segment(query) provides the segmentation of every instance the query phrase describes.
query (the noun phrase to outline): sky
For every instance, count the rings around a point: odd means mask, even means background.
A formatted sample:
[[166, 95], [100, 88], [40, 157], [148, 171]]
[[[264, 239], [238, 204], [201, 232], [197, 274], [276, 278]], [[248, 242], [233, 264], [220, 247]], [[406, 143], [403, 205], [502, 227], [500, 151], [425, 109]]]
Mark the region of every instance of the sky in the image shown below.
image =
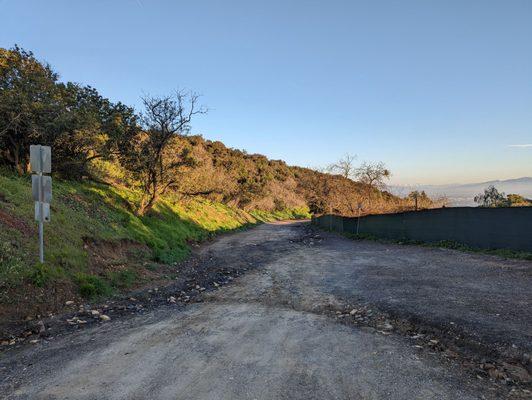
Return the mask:
[[165, 95], [179, 88], [199, 92], [209, 113], [193, 121], [193, 132], [212, 140], [220, 140], [229, 146], [283, 160], [292, 165], [319, 167], [333, 162], [347, 153], [356, 155], [358, 161], [383, 161], [393, 172], [391, 183], [404, 185], [462, 183], [532, 176], [532, 1], [526, 0], [365, 0], [276, 0], [206, 1], [121, 0], [61, 1], [0, 0], [0, 47], [22, 46], [53, 66], [63, 80], [95, 86], [103, 96], [139, 108], [142, 94]]

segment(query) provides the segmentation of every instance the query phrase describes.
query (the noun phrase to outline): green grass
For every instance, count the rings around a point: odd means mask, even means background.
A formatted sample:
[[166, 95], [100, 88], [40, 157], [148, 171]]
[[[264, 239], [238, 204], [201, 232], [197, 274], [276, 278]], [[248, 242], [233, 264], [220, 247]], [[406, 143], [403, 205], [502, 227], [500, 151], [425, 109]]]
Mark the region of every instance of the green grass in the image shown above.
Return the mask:
[[76, 182], [54, 179], [50, 223], [45, 224], [45, 266], [36, 265], [38, 250], [36, 223], [33, 218], [34, 208], [31, 196], [31, 181], [29, 176], [22, 177], [0, 171], [0, 212], [8, 215], [19, 226], [14, 228], [2, 222], [0, 213], [0, 287], [13, 287], [26, 280], [39, 287], [61, 279], [67, 279], [75, 283], [84, 297], [107, 296], [115, 290], [131, 287], [138, 280], [139, 274], [133, 267], [123, 271], [90, 271], [87, 249], [85, 245], [86, 239], [114, 242], [126, 240], [146, 245], [149, 250], [147, 254], [139, 254], [137, 258], [152, 269], [159, 263], [167, 264], [183, 260], [190, 253], [189, 243], [202, 241], [222, 232], [234, 230], [265, 221], [308, 217], [308, 209], [290, 210], [272, 213], [256, 211], [250, 213], [221, 204], [202, 199], [184, 201], [167, 195], [146, 216], [138, 217], [133, 210], [139, 199], [139, 193], [125, 188], [90, 182]]
[[435, 248], [444, 248], [462, 251], [472, 253], [486, 254], [493, 255], [505, 258], [528, 260], [532, 260], [532, 253], [529, 252], [519, 251], [508, 249], [485, 249], [473, 247], [454, 241], [446, 240], [435, 242], [426, 242], [415, 240], [406, 239], [394, 240], [379, 238], [370, 234], [358, 234], [344, 233], [344, 236], [356, 240], [370, 240], [382, 243], [390, 243], [406, 245], [416, 245]]
[[445, 240], [434, 243], [423, 243], [423, 245], [433, 247], [445, 248], [458, 250], [468, 252], [487, 254], [499, 256], [504, 258], [508, 258], [528, 260], [532, 260], [532, 253], [529, 252], [519, 251], [508, 249], [482, 249], [469, 246], [457, 242]]
[[108, 296], [113, 293], [113, 289], [109, 283], [105, 280], [99, 276], [82, 273], [75, 274], [76, 283], [78, 284], [80, 294], [84, 297], [93, 299], [96, 298]]
[[276, 220], [306, 219], [309, 219], [311, 216], [307, 208], [296, 208], [296, 209], [268, 212], [257, 210], [249, 212], [253, 217], [260, 221], [264, 222], [268, 222]]
[[131, 269], [127, 269], [120, 271], [112, 271], [108, 273], [108, 277], [110, 282], [110, 285], [114, 288], [124, 289], [129, 288], [137, 281], [138, 275], [136, 271]]

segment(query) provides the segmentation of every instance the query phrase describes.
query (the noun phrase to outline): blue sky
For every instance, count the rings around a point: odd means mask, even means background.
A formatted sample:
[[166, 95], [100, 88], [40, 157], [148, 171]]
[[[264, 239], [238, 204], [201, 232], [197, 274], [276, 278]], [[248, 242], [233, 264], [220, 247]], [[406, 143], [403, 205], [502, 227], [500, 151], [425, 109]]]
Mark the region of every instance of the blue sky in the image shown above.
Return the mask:
[[303, 166], [324, 166], [348, 152], [357, 155], [359, 161], [384, 161], [393, 172], [393, 184], [466, 182], [532, 176], [532, 144], [532, 122], [532, 0], [500, 0], [302, 1], [279, 0], [205, 1], [120, 0], [96, 1], [46, 1], [0, 0], [0, 47], [11, 47], [15, 42], [50, 63], [61, 74], [61, 78], [95, 86], [105, 96], [138, 107], [142, 93], [165, 94], [176, 88], [187, 88], [201, 93], [210, 113], [195, 120], [193, 131], [233, 146]]

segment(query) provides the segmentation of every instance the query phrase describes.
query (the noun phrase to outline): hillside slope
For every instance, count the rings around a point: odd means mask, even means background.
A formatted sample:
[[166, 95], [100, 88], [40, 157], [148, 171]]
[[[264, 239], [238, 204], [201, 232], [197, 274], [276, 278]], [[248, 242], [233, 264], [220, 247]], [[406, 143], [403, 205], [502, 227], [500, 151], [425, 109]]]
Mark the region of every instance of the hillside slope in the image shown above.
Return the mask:
[[45, 265], [37, 264], [38, 245], [37, 226], [33, 219], [33, 206], [29, 176], [20, 177], [4, 172], [0, 177], [0, 319], [3, 323], [34, 315], [54, 312], [62, 307], [66, 301], [76, 298], [94, 299], [156, 281], [172, 280], [176, 272], [172, 265], [182, 260], [188, 254], [190, 244], [207, 239], [218, 233], [269, 220], [308, 217], [308, 211], [303, 209], [274, 212], [245, 211], [205, 199], [179, 200], [170, 196], [163, 198], [148, 215], [139, 218], [132, 210], [140, 194], [126, 188], [88, 182], [84, 183], [54, 180], [51, 222], [45, 225]]

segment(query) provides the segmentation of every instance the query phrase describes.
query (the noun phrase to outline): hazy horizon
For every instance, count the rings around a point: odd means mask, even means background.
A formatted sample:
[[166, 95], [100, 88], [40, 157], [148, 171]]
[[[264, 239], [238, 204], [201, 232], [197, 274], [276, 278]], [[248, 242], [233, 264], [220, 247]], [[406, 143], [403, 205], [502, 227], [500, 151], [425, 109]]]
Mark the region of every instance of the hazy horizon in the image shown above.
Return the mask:
[[317, 168], [332, 163], [346, 153], [356, 154], [361, 161], [383, 161], [392, 171], [391, 185], [472, 183], [532, 176], [532, 1], [432, 2], [409, 0], [400, 2], [334, 1], [326, 4], [318, 1], [268, 2], [231, 1], [222, 4], [213, 0], [188, 3], [134, 0], [81, 2], [55, 1], [51, 2], [0, 0], [0, 11], [5, 17], [0, 29], [0, 47], [10, 48], [16, 43], [52, 65], [62, 79], [94, 86], [105, 96], [139, 108], [142, 93], [166, 94], [177, 88], [187, 88], [201, 93], [210, 113], [193, 121], [193, 132], [212, 140], [220, 140], [229, 146], [283, 160], [292, 165]]
[[452, 182], [439, 184], [429, 183], [422, 183], [400, 184], [396, 184], [392, 182], [389, 184], [392, 186], [408, 187], [423, 186], [452, 186], [465, 185], [482, 184], [500, 181], [502, 182], [521, 179], [525, 178], [532, 179], [532, 176], [518, 176], [520, 177], [501, 178], [497, 178], [479, 181], [459, 182]]

